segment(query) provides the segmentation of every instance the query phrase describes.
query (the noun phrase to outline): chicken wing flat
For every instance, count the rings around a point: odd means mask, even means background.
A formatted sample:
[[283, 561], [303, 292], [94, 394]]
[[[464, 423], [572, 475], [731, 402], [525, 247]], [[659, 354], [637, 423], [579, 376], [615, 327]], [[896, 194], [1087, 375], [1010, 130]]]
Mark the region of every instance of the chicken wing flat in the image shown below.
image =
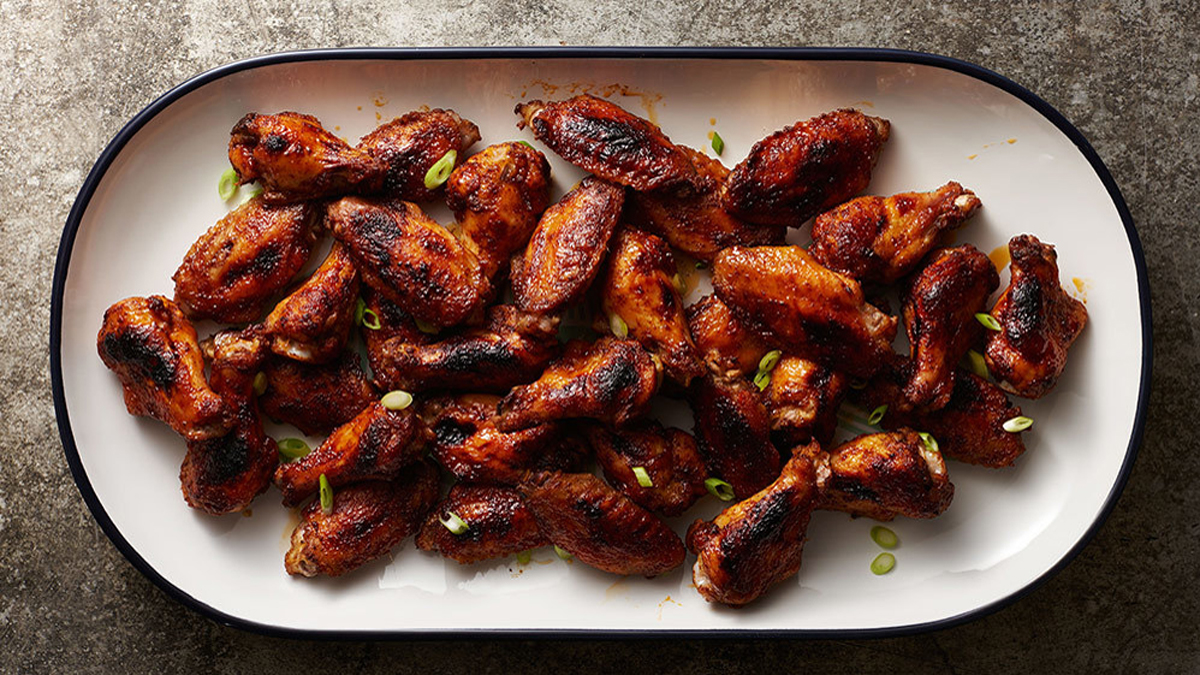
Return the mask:
[[517, 105], [515, 112], [523, 118], [518, 127], [528, 125], [536, 138], [567, 161], [601, 178], [642, 191], [696, 183], [697, 175], [688, 156], [655, 125], [606, 100], [584, 94], [563, 101], [549, 102], [534, 100]]
[[122, 385], [125, 404], [129, 413], [136, 416], [148, 416], [162, 421], [188, 440], [201, 440], [223, 436], [230, 428], [232, 411], [217, 393], [213, 392], [204, 376], [204, 364], [195, 329], [175, 303], [161, 296], [127, 298], [112, 305], [106, 312], [97, 339], [98, 352], [105, 365], [117, 375]]
[[711, 263], [720, 250], [736, 245], [746, 246], [779, 245], [784, 243], [786, 228], [779, 226], [765, 226], [746, 223], [724, 211], [720, 202], [720, 187], [728, 177], [729, 171], [716, 159], [690, 148], [679, 146], [692, 162], [701, 179], [699, 188], [690, 191], [662, 190], [651, 192], [630, 192], [625, 215], [632, 225], [664, 238], [672, 246], [699, 260]]
[[708, 295], [686, 309], [689, 330], [709, 370], [721, 377], [737, 377], [755, 372], [761, 359], [771, 348], [771, 344], [763, 333], [737, 317], [729, 307], [716, 295]]
[[342, 139], [324, 129], [314, 116], [294, 112], [283, 112], [273, 115], [247, 114], [233, 126], [229, 146], [229, 159], [242, 184], [257, 180], [265, 187], [261, 198], [268, 203], [288, 203], [343, 195], [349, 193], [375, 193], [382, 187], [386, 165], [365, 152], [351, 147]]
[[[684, 431], [673, 428], [665, 429], [657, 422], [646, 421], [635, 423], [624, 429], [612, 429], [599, 424], [587, 425], [587, 437], [608, 482], [638, 505], [652, 512], [665, 516], [680, 515], [706, 493], [704, 482], [708, 476], [708, 471], [698, 451], [695, 439]], [[643, 487], [634, 471], [635, 467], [643, 470], [651, 483]]]
[[423, 460], [406, 468], [392, 481], [365, 481], [334, 492], [332, 514], [323, 514], [320, 500], [314, 500], [302, 512], [301, 521], [292, 534], [290, 548], [285, 557], [285, 570], [291, 575], [311, 577], [321, 574], [334, 577], [343, 575], [385, 554], [409, 536], [417, 532], [425, 516], [438, 500], [439, 484], [436, 468]]
[[661, 364], [632, 339], [603, 338], [592, 344], [581, 341], [571, 341], [565, 346], [563, 355], [551, 363], [536, 382], [514, 388], [499, 404], [496, 426], [503, 431], [515, 431], [556, 419], [587, 418], [603, 421], [615, 426], [623, 425], [643, 415], [648, 411], [650, 400], [661, 385]]
[[461, 322], [481, 309], [490, 292], [489, 284], [481, 273], [478, 261], [444, 228], [431, 219], [412, 203], [371, 200], [357, 197], [346, 197], [328, 206], [326, 225], [347, 249], [364, 282], [413, 317], [439, 327], [451, 326]]
[[345, 347], [354, 319], [355, 306], [359, 295], [359, 276], [348, 254], [343, 246], [335, 242], [327, 258], [308, 280], [278, 304], [265, 320], [264, 327], [271, 340], [271, 350], [282, 356], [309, 363], [325, 363], [337, 357]]
[[884, 142], [888, 140], [891, 126], [887, 120], [868, 116], [856, 110], [844, 109], [820, 115], [777, 132], [756, 143], [746, 158], [734, 168], [722, 187], [721, 202], [727, 212], [745, 221], [765, 225], [798, 227], [810, 218], [847, 200], [866, 188]]
[[780, 467], [780, 454], [770, 441], [770, 419], [763, 402], [763, 397], [756, 387], [743, 378], [727, 379], [706, 375], [694, 383], [690, 399], [695, 421], [695, 436], [701, 453], [711, 474], [720, 477], [731, 485], [737, 497], [744, 498], [762, 489], [778, 476]]
[[825, 268], [799, 246], [725, 249], [718, 257], [713, 268], [713, 284], [718, 296], [740, 316], [752, 318], [770, 330], [787, 348], [787, 352], [805, 355], [818, 354], [835, 368], [852, 375], [868, 376], [892, 355], [891, 343], [897, 332], [897, 319], [884, 313], [865, 301], [861, 288], [855, 280]]
[[550, 541], [584, 563], [603, 571], [621, 575], [657, 576], [682, 564], [685, 554], [683, 543], [673, 531], [653, 515], [591, 474], [568, 474], [553, 472], [542, 472], [530, 476], [517, 487], [541, 529]]
[[687, 547], [698, 556], [693, 569], [693, 581], [699, 593], [708, 601], [734, 606], [742, 606], [761, 596], [772, 586], [792, 577], [799, 571], [807, 527], [818, 498], [821, 480], [812, 461], [802, 453], [797, 453], [784, 466], [778, 478], [768, 486], [744, 500], [727, 508], [711, 521], [696, 520], [687, 532]]
[[[468, 564], [490, 559], [506, 557], [523, 551], [548, 545], [550, 541], [541, 532], [531, 510], [525, 504], [519, 493], [511, 489], [488, 486], [457, 484], [450, 491], [447, 497], [431, 511], [416, 538], [416, 545], [421, 550], [437, 552], [462, 564]], [[449, 518], [452, 513], [467, 525], [466, 531], [455, 535], [441, 523]]]
[[1032, 235], [1020, 235], [1010, 240], [1011, 281], [997, 302], [991, 313], [1001, 326], [1000, 332], [989, 332], [986, 354], [987, 367], [1003, 388], [1022, 397], [1039, 398], [1054, 387], [1065, 365], [1069, 348], [1082, 331], [1087, 321], [1087, 311], [1084, 304], [1068, 295], [1060, 285], [1056, 251], [1052, 245], [1044, 244]]
[[559, 312], [582, 297], [600, 268], [621, 213], [624, 200], [624, 190], [619, 186], [589, 176], [543, 214], [525, 250], [512, 259], [512, 283], [516, 304], [523, 310], [548, 314]]
[[175, 300], [187, 315], [194, 319], [210, 318], [223, 323], [244, 323], [254, 321], [261, 317], [271, 300], [283, 291], [304, 266], [316, 242], [314, 225], [320, 211], [309, 204], [268, 206], [259, 195], [230, 212], [193, 243], [173, 277], [175, 284]]
[[490, 146], [471, 157], [454, 170], [446, 184], [446, 201], [458, 221], [463, 242], [478, 258], [484, 275], [490, 279], [507, 271], [510, 257], [527, 244], [542, 214], [549, 205], [550, 165], [543, 154], [523, 143], [507, 142]]
[[426, 173], [451, 150], [460, 156], [481, 138], [478, 127], [451, 110], [434, 109], [429, 111], [414, 111], [381, 126], [362, 138], [357, 148], [383, 164], [387, 168], [383, 186], [385, 194], [390, 197], [407, 201], [423, 202], [435, 200], [440, 187], [428, 188], [425, 184]]
[[281, 464], [275, 472], [275, 484], [283, 494], [283, 504], [289, 507], [297, 505], [318, 490], [320, 476], [325, 475], [330, 485], [336, 488], [359, 481], [392, 478], [404, 467], [420, 459], [426, 447], [427, 433], [418, 417], [411, 409], [391, 410], [376, 402], [346, 424], [336, 430], [319, 446], [300, 459]]
[[816, 362], [798, 357], [784, 356], [770, 373], [770, 381], [764, 392], [764, 401], [771, 423], [771, 437], [778, 447], [789, 448], [815, 439], [825, 446], [831, 442], [837, 426], [837, 411], [847, 391], [847, 377]]
[[815, 220], [812, 231], [813, 242], [808, 251], [822, 264], [865, 283], [891, 284], [915, 269], [928, 252], [936, 246], [944, 233], [959, 228], [981, 205], [979, 198], [956, 182], [950, 182], [935, 191], [922, 193], [904, 193], [886, 197], [868, 196], [855, 199], [821, 215]]
[[905, 395], [913, 404], [929, 409], [936, 409], [945, 405], [953, 392], [955, 367], [971, 346], [981, 339], [984, 328], [973, 315], [984, 310], [988, 298], [999, 285], [999, 276], [989, 258], [970, 244], [934, 252], [925, 266], [912, 280], [904, 292], [903, 315], [911, 348], [914, 367], [912, 378], [905, 388]]
[[267, 359], [263, 367], [268, 386], [258, 400], [263, 411], [274, 420], [294, 425], [307, 435], [323, 435], [348, 422], [379, 399], [379, 394], [361, 367], [358, 354], [349, 349], [333, 361], [325, 364], [308, 364], [277, 356]]
[[369, 366], [377, 379], [386, 366], [383, 347], [391, 338], [401, 337], [404, 343], [415, 345], [423, 345], [434, 341], [435, 336], [421, 331], [411, 316], [397, 305], [364, 283], [360, 288], [361, 296], [364, 302], [364, 313], [365, 319], [360, 331], [366, 350]]
[[633, 229], [624, 228], [615, 237], [600, 284], [603, 311], [610, 317], [618, 316], [627, 328], [628, 335], [661, 360], [666, 374], [685, 387], [703, 371], [695, 345], [689, 332], [682, 298], [674, 280], [677, 276], [675, 262], [668, 246], [658, 237]]

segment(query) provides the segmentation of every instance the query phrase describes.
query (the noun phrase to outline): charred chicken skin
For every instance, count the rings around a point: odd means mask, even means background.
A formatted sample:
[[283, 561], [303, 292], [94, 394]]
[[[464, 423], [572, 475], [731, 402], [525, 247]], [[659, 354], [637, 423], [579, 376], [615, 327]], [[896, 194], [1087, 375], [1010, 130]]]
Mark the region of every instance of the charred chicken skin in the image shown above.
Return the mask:
[[[421, 550], [437, 552], [462, 564], [468, 564], [490, 559], [506, 557], [523, 551], [548, 545], [549, 541], [539, 528], [532, 512], [525, 504], [519, 493], [510, 488], [460, 484], [455, 485], [444, 500], [429, 513], [416, 538], [416, 545]], [[449, 519], [452, 513], [468, 526], [462, 534], [454, 534], [442, 524], [443, 519]]]
[[755, 144], [746, 158], [734, 168], [722, 188], [722, 205], [727, 212], [747, 222], [769, 225], [798, 227], [810, 218], [849, 199], [866, 188], [884, 142], [888, 140], [891, 126], [887, 120], [868, 116], [856, 110], [844, 109], [821, 115], [778, 131]]
[[[665, 429], [657, 422], [646, 421], [635, 423], [624, 429], [614, 429], [597, 424], [587, 425], [587, 437], [608, 482], [640, 506], [652, 512], [665, 516], [675, 516], [682, 513], [706, 493], [704, 482], [709, 475], [693, 437], [681, 430], [673, 428]], [[636, 467], [644, 470], [651, 485], [643, 486], [635, 472]]]
[[751, 374], [757, 369], [760, 360], [771, 348], [768, 338], [763, 333], [737, 317], [729, 307], [716, 294], [706, 296], [686, 309], [689, 330], [705, 363], [711, 372], [720, 377], [734, 377]]
[[310, 204], [272, 206], [265, 203], [260, 196], [252, 199], [233, 210], [214, 225], [192, 245], [173, 277], [175, 284], [175, 300], [187, 315], [194, 319], [210, 318], [223, 323], [248, 323], [260, 318], [271, 300], [281, 293], [307, 262], [316, 241], [313, 227], [320, 212]]
[[784, 356], [770, 373], [770, 381], [764, 392], [764, 402], [770, 419], [772, 440], [780, 447], [789, 448], [814, 439], [825, 445], [831, 442], [837, 426], [837, 411], [847, 391], [847, 380], [845, 376], [816, 362], [798, 357]]
[[359, 295], [359, 276], [345, 248], [335, 242], [325, 261], [304, 283], [277, 305], [264, 321], [264, 328], [271, 341], [270, 347], [276, 354], [307, 363], [325, 363], [337, 357], [346, 345], [354, 319], [355, 305]]
[[291, 535], [291, 546], [285, 557], [285, 569], [289, 575], [311, 577], [321, 574], [334, 577], [343, 575], [385, 554], [409, 536], [417, 532], [425, 516], [438, 500], [438, 478], [436, 468], [423, 460], [407, 467], [394, 480], [361, 482], [334, 492], [332, 514], [324, 514], [320, 500], [313, 500], [302, 512], [301, 521]]
[[307, 435], [323, 435], [348, 422], [380, 398], [379, 394], [368, 379], [360, 364], [358, 354], [348, 349], [333, 361], [323, 364], [308, 364], [277, 356], [267, 359], [263, 367], [268, 384], [258, 401], [263, 410], [271, 419], [294, 425]]
[[696, 440], [710, 472], [729, 483], [737, 497], [744, 498], [762, 489], [778, 476], [780, 467], [780, 456], [770, 439], [770, 420], [760, 393], [755, 386], [743, 378], [727, 379], [706, 375], [695, 382], [689, 399], [694, 415]]
[[425, 178], [430, 169], [451, 150], [461, 157], [467, 149], [480, 139], [479, 127], [450, 110], [435, 109], [428, 111], [415, 111], [380, 126], [362, 138], [356, 149], [374, 158], [385, 167], [386, 175], [383, 182], [383, 190], [386, 197], [415, 202], [426, 202], [436, 199], [439, 189], [426, 187]]
[[1084, 304], [1068, 295], [1060, 284], [1056, 253], [1053, 246], [1044, 244], [1032, 235], [1021, 235], [1010, 239], [1011, 281], [990, 313], [1002, 326], [999, 332], [989, 332], [986, 354], [987, 367], [1003, 388], [1022, 397], [1040, 398], [1054, 387], [1065, 365], [1068, 350], [1087, 323], [1087, 311]]
[[364, 321], [360, 334], [365, 345], [369, 365], [377, 381], [387, 369], [384, 346], [393, 338], [400, 337], [396, 344], [424, 345], [434, 341], [435, 336], [422, 331], [408, 313], [364, 283], [360, 289], [364, 305]]
[[959, 228], [982, 205], [977, 196], [954, 181], [934, 191], [922, 193], [902, 193], [887, 198], [871, 196], [855, 199], [819, 216], [813, 224], [813, 243], [808, 250], [820, 263], [864, 283], [891, 284], [913, 271], [929, 251], [936, 246], [944, 233]]

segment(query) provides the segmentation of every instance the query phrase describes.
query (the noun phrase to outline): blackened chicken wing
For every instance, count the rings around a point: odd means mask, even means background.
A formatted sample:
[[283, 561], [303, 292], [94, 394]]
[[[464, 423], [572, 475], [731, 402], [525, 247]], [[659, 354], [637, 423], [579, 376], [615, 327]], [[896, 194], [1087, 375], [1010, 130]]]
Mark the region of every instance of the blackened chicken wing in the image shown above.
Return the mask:
[[[680, 515], [706, 493], [704, 482], [709, 474], [699, 453], [695, 439], [684, 431], [674, 428], [664, 429], [660, 423], [647, 421], [635, 423], [624, 429], [614, 429], [597, 424], [587, 426], [587, 437], [608, 482], [636, 503], [649, 511], [666, 516]], [[635, 473], [635, 468], [645, 471], [644, 480]]]
[[264, 322], [265, 331], [270, 338], [270, 349], [277, 354], [308, 363], [325, 363], [337, 357], [345, 346], [353, 324], [355, 307], [359, 294], [359, 276], [348, 254], [343, 246], [335, 242], [325, 261], [304, 283], [277, 305]]
[[461, 157], [469, 147], [480, 139], [478, 126], [451, 110], [434, 109], [429, 111], [415, 111], [380, 126], [362, 138], [357, 148], [383, 165], [386, 171], [383, 187], [386, 196], [407, 201], [423, 202], [435, 199], [439, 188], [426, 187], [425, 178], [430, 169], [451, 150]]
[[778, 447], [789, 448], [815, 439], [825, 446], [831, 441], [837, 426], [837, 411], [847, 391], [847, 377], [814, 361], [798, 357], [784, 356], [770, 372], [770, 382], [764, 390], [764, 401], [771, 423], [771, 437]]
[[770, 441], [770, 420], [761, 394], [755, 386], [743, 378], [723, 378], [707, 375], [695, 382], [690, 397], [695, 423], [695, 436], [701, 453], [711, 473], [729, 483], [738, 498], [744, 498], [762, 489], [777, 477], [780, 469], [780, 454]]
[[761, 359], [771, 348], [768, 337], [747, 322], [741, 320], [716, 294], [706, 296], [686, 309], [689, 330], [705, 363], [712, 372], [720, 377], [734, 377], [754, 373]]
[[[525, 504], [519, 493], [511, 489], [489, 486], [457, 484], [451, 490], [447, 497], [431, 511], [416, 538], [416, 545], [421, 550], [437, 552], [462, 564], [469, 564], [484, 560], [504, 557], [550, 544], [549, 540], [540, 530], [532, 512]], [[443, 525], [443, 520], [449, 520], [452, 515], [460, 519], [468, 528], [463, 532], [456, 535]]]
[[352, 350], [347, 350], [335, 360], [324, 364], [308, 364], [281, 357], [274, 356], [266, 360], [263, 369], [268, 384], [259, 399], [263, 411], [274, 420], [294, 425], [307, 435], [324, 435], [351, 420], [379, 398], [379, 394], [368, 379], [360, 364], [358, 354]]

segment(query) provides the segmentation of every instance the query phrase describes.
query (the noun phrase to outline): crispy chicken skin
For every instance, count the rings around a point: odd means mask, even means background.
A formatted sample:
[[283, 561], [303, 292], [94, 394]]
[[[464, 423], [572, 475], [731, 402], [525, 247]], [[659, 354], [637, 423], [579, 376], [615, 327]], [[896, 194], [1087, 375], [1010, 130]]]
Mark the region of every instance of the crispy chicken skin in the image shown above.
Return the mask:
[[[455, 485], [444, 500], [429, 513], [416, 538], [416, 545], [421, 550], [437, 552], [462, 564], [468, 564], [490, 559], [506, 557], [523, 551], [548, 545], [550, 541], [541, 532], [533, 515], [518, 492], [504, 487], [459, 484]], [[469, 528], [461, 534], [453, 534], [442, 524], [441, 519], [448, 518], [450, 513], [457, 515]]]
[[1025, 398], [1040, 398], [1054, 387], [1065, 365], [1069, 348], [1082, 331], [1087, 321], [1087, 311], [1084, 304], [1068, 295], [1060, 285], [1056, 251], [1052, 245], [1044, 244], [1032, 235], [1020, 235], [1010, 240], [1011, 280], [991, 312], [1003, 330], [989, 333], [985, 356], [989, 370], [1004, 389]]
[[523, 118], [518, 127], [528, 125], [536, 138], [567, 161], [601, 178], [641, 191], [697, 183], [697, 175], [686, 153], [677, 146], [655, 125], [606, 100], [584, 94], [563, 101], [549, 102], [534, 100], [516, 105], [515, 112]]
[[496, 426], [502, 431], [515, 431], [556, 419], [575, 418], [589, 418], [620, 426], [645, 414], [649, 408], [650, 400], [659, 389], [662, 369], [660, 363], [633, 340], [607, 337], [590, 344], [576, 339], [566, 344], [562, 356], [552, 362], [535, 382], [514, 388], [499, 404]]
[[959, 228], [982, 204], [975, 194], [955, 182], [950, 182], [935, 191], [920, 193], [903, 193], [887, 197], [867, 196], [854, 199], [817, 217], [812, 230], [813, 242], [808, 251], [824, 265], [864, 283], [891, 284], [914, 270], [929, 251], [935, 247], [944, 233]]
[[[698, 591], [707, 601], [740, 607], [759, 597], [772, 586], [794, 576], [799, 571], [807, 526], [817, 501], [823, 477], [805, 452], [797, 452], [784, 466], [781, 473], [772, 483], [748, 498], [725, 509], [712, 521], [696, 520], [687, 532], [687, 548], [698, 556], [693, 571], [693, 581]], [[811, 447], [818, 452], [815, 442]]]
[[360, 150], [350, 147], [345, 141], [324, 129], [314, 116], [293, 112], [282, 112], [274, 115], [247, 114], [233, 126], [229, 146], [229, 159], [242, 184], [257, 180], [265, 187], [261, 198], [268, 203], [289, 203], [343, 195], [349, 193], [375, 193], [383, 184], [385, 167], [383, 163]]
[[973, 315], [984, 310], [988, 298], [999, 285], [999, 277], [990, 259], [970, 244], [936, 251], [931, 255], [922, 270], [912, 278], [903, 295], [903, 315], [912, 352], [913, 370], [912, 378], [905, 387], [905, 396], [915, 405], [934, 410], [945, 405], [953, 392], [955, 366], [973, 344], [978, 342], [985, 330]]
[[731, 485], [737, 497], [744, 498], [762, 489], [778, 476], [780, 467], [780, 454], [770, 441], [770, 420], [761, 394], [754, 385], [740, 377], [727, 379], [707, 375], [694, 382], [689, 400], [694, 414], [695, 434], [699, 449], [711, 474], [721, 478]]
[[175, 303], [162, 296], [126, 298], [107, 309], [97, 339], [98, 352], [105, 365], [117, 375], [122, 385], [125, 404], [129, 413], [136, 416], [148, 416], [162, 421], [188, 440], [202, 440], [223, 436], [231, 426], [231, 409], [205, 380], [203, 359], [195, 329]]
[[582, 297], [600, 268], [608, 249], [610, 239], [620, 217], [624, 200], [624, 190], [617, 185], [589, 176], [545, 212], [540, 219], [525, 250], [513, 258], [511, 276], [516, 305], [525, 310], [549, 314], [559, 312]]
[[551, 542], [568, 552], [585, 564], [613, 574], [652, 577], [667, 572], [683, 563], [685, 552], [683, 543], [673, 531], [653, 515], [591, 474], [569, 474], [554, 472], [531, 474], [518, 487], [541, 530]]
[[346, 345], [354, 319], [355, 305], [359, 295], [359, 276], [348, 254], [343, 246], [335, 242], [325, 261], [304, 283], [278, 304], [265, 320], [264, 327], [271, 340], [270, 349], [277, 354], [308, 363], [325, 363], [337, 357]]
[[360, 364], [358, 354], [352, 350], [347, 350], [334, 360], [324, 364], [308, 364], [277, 356], [267, 359], [263, 367], [268, 386], [258, 400], [263, 411], [272, 419], [294, 425], [307, 435], [324, 435], [351, 420], [379, 398], [379, 394], [367, 377]]
[[380, 126], [362, 138], [357, 149], [374, 158], [385, 166], [386, 176], [382, 184], [385, 196], [407, 201], [426, 202], [436, 199], [440, 187], [430, 189], [425, 186], [426, 173], [451, 149], [461, 158], [467, 149], [480, 139], [479, 128], [473, 123], [464, 119], [452, 110], [435, 109], [428, 111], [414, 111]]
[[626, 227], [616, 234], [600, 283], [602, 309], [607, 316], [619, 316], [627, 327], [628, 335], [661, 360], [666, 375], [685, 387], [695, 377], [703, 372], [698, 353], [689, 331], [682, 298], [674, 280], [677, 276], [677, 268], [669, 247], [659, 237]]
[[306, 263], [316, 242], [314, 225], [320, 211], [310, 204], [275, 206], [267, 205], [260, 196], [249, 200], [223, 217], [192, 245], [173, 277], [175, 285], [175, 301], [191, 319], [210, 318], [223, 323], [247, 323], [260, 318], [273, 298], [280, 294]]
[[421, 331], [411, 316], [397, 305], [364, 283], [359, 290], [364, 303], [364, 310], [370, 310], [378, 320], [379, 328], [373, 329], [364, 323], [359, 332], [364, 342], [369, 366], [377, 381], [387, 366], [383, 347], [391, 338], [401, 337], [397, 344], [401, 342], [413, 345], [423, 345], [434, 341], [435, 336]]
[[426, 447], [427, 433], [420, 419], [411, 409], [389, 410], [380, 403], [374, 403], [346, 424], [333, 431], [325, 441], [302, 458], [279, 465], [275, 473], [275, 483], [282, 493], [284, 506], [296, 506], [319, 489], [319, 477], [324, 474], [334, 488], [364, 480], [391, 479], [402, 468], [420, 459]]
[[460, 235], [464, 245], [478, 257], [484, 275], [490, 279], [508, 270], [509, 258], [526, 245], [542, 214], [549, 205], [550, 165], [543, 154], [521, 142], [507, 142], [490, 146], [469, 158], [454, 170], [446, 184], [446, 200], [460, 227]]
[[[640, 506], [652, 512], [665, 516], [680, 515], [706, 493], [704, 482], [709, 474], [698, 451], [695, 439], [684, 431], [673, 428], [664, 429], [657, 421], [641, 421], [622, 429], [614, 429], [598, 424], [589, 424], [586, 428], [586, 435], [608, 482]], [[652, 484], [648, 487], [642, 487], [633, 471], [636, 466], [645, 470]]]
[[764, 402], [770, 419], [772, 440], [780, 447], [789, 448], [814, 439], [825, 445], [831, 442], [837, 426], [837, 411], [847, 391], [847, 377], [816, 362], [798, 357], [784, 356], [772, 370], [770, 381], [764, 392]]
[[431, 219], [413, 203], [371, 200], [358, 197], [346, 197], [328, 206], [326, 225], [347, 249], [364, 282], [415, 318], [440, 327], [455, 325], [481, 310], [490, 292], [489, 284], [482, 274], [477, 259], [444, 228]]
[[849, 199], [866, 188], [884, 142], [888, 140], [891, 126], [887, 120], [867, 116], [856, 110], [842, 109], [817, 116], [774, 133], [755, 144], [746, 158], [734, 168], [722, 188], [722, 204], [727, 212], [748, 222], [769, 225], [798, 227], [810, 218]]
[[721, 377], [733, 377], [754, 373], [762, 356], [771, 349], [768, 337], [754, 327], [738, 318], [728, 306], [713, 293], [686, 308], [689, 330], [705, 363], [712, 372]]
[[827, 269], [797, 245], [780, 247], [730, 248], [720, 253], [713, 267], [713, 285], [717, 295], [739, 315], [761, 321], [785, 346], [787, 352], [807, 355], [819, 354], [837, 369], [856, 376], [868, 376], [893, 354], [891, 344], [897, 330], [897, 320], [866, 302], [861, 288], [855, 280]]
[[327, 515], [322, 512], [320, 500], [315, 500], [302, 510], [301, 521], [292, 534], [290, 548], [284, 557], [285, 569], [290, 575], [312, 577], [321, 574], [334, 577], [343, 575], [385, 554], [409, 536], [417, 532], [425, 516], [437, 501], [439, 486], [437, 471], [430, 463], [423, 461], [408, 466], [392, 481], [367, 481], [334, 491], [332, 514]]
[[387, 389], [402, 389], [408, 391], [444, 390], [506, 393], [511, 387], [536, 380], [558, 351], [560, 345], [557, 339], [558, 318], [525, 312], [511, 305], [498, 305], [488, 309], [488, 321], [484, 326], [447, 337], [441, 341], [423, 344], [412, 344], [404, 335], [380, 345], [375, 368], [376, 379]]
[[786, 228], [779, 226], [765, 226], [746, 223], [729, 214], [721, 207], [719, 193], [720, 187], [728, 177], [729, 171], [716, 159], [690, 148], [679, 146], [692, 162], [701, 179], [699, 188], [690, 191], [660, 190], [652, 192], [630, 192], [625, 214], [631, 224], [663, 238], [672, 246], [699, 260], [711, 263], [720, 250], [734, 245], [753, 246], [783, 244]]

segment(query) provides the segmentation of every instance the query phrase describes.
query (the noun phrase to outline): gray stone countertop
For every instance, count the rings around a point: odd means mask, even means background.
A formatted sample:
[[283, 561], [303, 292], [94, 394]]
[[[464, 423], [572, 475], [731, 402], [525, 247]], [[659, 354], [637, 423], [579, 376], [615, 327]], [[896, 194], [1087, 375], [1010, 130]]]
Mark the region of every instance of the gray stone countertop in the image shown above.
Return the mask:
[[[512, 0], [422, 3], [181, 0], [157, 3], [3, 0], [0, 4], [0, 114], [8, 135], [0, 155], [0, 234], [9, 251], [0, 270], [0, 595], [0, 671], [7, 672], [409, 672], [644, 671], [678, 673], [821, 670], [839, 672], [1180, 672], [1200, 670], [1200, 486], [1200, 451], [1196, 427], [1198, 312], [1190, 305], [1200, 294], [1196, 156], [1200, 155], [1196, 118], [1200, 103], [1200, 3], [1196, 2], [801, 2], [581, 2], [577, 0]], [[904, 638], [841, 641], [739, 640], [325, 643], [266, 638], [219, 625], [176, 603], [133, 568], [99, 530], [72, 480], [56, 430], [48, 367], [49, 302], [53, 262], [68, 209], [97, 155], [128, 119], [164, 91], [196, 73], [245, 57], [311, 46], [507, 45], [673, 45], [868, 46], [921, 50], [957, 57], [998, 71], [1044, 97], [1087, 135], [1125, 195], [1144, 245], [1152, 290], [1156, 368], [1144, 443], [1130, 481], [1109, 520], [1075, 561], [1027, 597], [988, 617], [951, 629]]]

